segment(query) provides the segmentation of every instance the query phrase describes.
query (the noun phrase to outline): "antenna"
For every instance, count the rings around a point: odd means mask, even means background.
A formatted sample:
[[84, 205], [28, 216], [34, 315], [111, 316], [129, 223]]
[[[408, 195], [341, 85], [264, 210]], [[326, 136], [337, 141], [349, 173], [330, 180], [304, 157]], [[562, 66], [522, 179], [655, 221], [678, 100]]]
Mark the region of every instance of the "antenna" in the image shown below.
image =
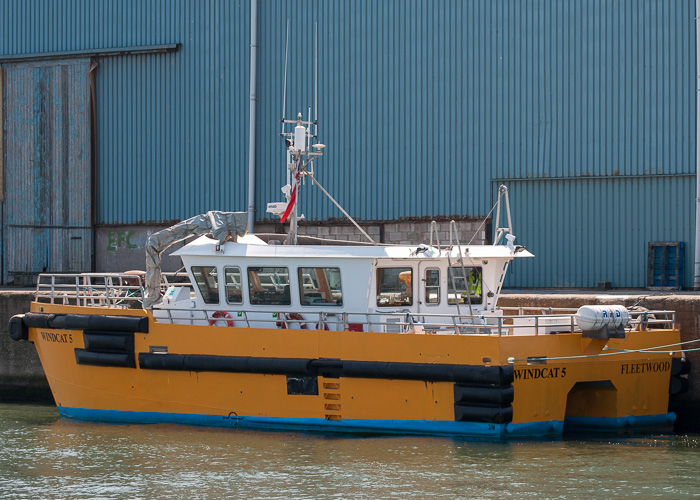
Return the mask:
[[282, 125], [282, 129], [281, 134], [283, 135], [285, 131], [285, 119], [286, 97], [287, 75], [288, 48], [289, 24], [289, 19], [287, 19], [286, 28], [286, 34], [285, 57], [284, 82], [283, 91], [283, 100]]
[[314, 82], [315, 87], [314, 90], [314, 122], [315, 126], [314, 131], [314, 136], [317, 137], [318, 135], [318, 118], [317, 114], [318, 106], [318, 23], [316, 20], [315, 25], [315, 60], [314, 73], [315, 71]]
[[[298, 214], [301, 196], [300, 191], [308, 176], [330, 199], [370, 242], [376, 243], [330, 195], [314, 177], [314, 161], [323, 155], [325, 144], [311, 143], [317, 141], [318, 131], [318, 22], [315, 22], [314, 41], [314, 106], [308, 105], [308, 113], [306, 122], [301, 112], [296, 113], [296, 119], [287, 120], [284, 115], [286, 110], [286, 95], [288, 60], [289, 19], [287, 19], [283, 108], [282, 129], [281, 135], [285, 138], [287, 151], [287, 185], [281, 188], [287, 201], [278, 203], [268, 203], [267, 212], [279, 216], [281, 224], [290, 219], [290, 228], [285, 244], [297, 244], [297, 224], [304, 216]], [[286, 133], [286, 123], [291, 124], [292, 130]]]

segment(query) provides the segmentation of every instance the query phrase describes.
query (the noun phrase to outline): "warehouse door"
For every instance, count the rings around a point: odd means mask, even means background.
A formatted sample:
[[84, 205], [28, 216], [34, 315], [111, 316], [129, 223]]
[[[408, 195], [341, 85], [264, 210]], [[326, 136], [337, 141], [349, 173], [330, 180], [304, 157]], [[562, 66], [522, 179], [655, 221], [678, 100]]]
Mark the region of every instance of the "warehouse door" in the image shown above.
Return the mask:
[[2, 220], [2, 282], [8, 284], [31, 284], [39, 272], [78, 272], [91, 270], [93, 249], [92, 212], [92, 128], [93, 106], [91, 76], [94, 67], [89, 59], [22, 63], [3, 66], [2, 82], [4, 137], [4, 180]]

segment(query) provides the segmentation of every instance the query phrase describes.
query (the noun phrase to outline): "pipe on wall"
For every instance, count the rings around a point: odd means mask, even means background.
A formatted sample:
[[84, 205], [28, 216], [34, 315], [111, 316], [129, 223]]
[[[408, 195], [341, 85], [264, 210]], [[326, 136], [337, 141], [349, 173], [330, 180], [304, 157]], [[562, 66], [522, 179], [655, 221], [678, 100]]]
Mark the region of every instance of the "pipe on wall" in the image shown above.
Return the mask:
[[251, 12], [250, 17], [250, 90], [249, 125], [249, 159], [248, 172], [249, 176], [248, 197], [248, 231], [252, 233], [254, 229], [255, 211], [255, 141], [256, 119], [256, 103], [257, 55], [257, 0], [250, 0], [250, 6]]
[[696, 0], [695, 5], [696, 37], [696, 72], [697, 76], [696, 81], [696, 178], [697, 182], [696, 195], [696, 224], [695, 247], [694, 286], [694, 290], [700, 290], [700, 0]]

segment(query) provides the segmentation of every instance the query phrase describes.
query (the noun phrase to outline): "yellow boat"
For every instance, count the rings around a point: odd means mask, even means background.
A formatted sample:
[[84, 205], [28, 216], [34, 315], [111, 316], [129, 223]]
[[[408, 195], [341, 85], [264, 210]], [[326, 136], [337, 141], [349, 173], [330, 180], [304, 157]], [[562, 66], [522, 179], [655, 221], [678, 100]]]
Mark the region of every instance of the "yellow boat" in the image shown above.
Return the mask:
[[[508, 226], [500, 227], [500, 202], [508, 196], [504, 186], [499, 191], [493, 245], [462, 245], [453, 233], [444, 245], [434, 230], [429, 245], [332, 245], [325, 241], [304, 242], [296, 233], [295, 199], [300, 177], [307, 176], [316, 184], [312, 169], [300, 159], [306, 154], [312, 161], [323, 148], [309, 154], [307, 123], [299, 121], [288, 147], [292, 179], [287, 201], [271, 208], [276, 213], [293, 217], [287, 245], [246, 231], [245, 214], [212, 212], [186, 221], [149, 238], [146, 274], [112, 274], [40, 275], [30, 312], [10, 319], [10, 336], [34, 342], [61, 415], [78, 419], [147, 423], [164, 422], [225, 427], [504, 438], [559, 436], [565, 431], [632, 432], [671, 430], [676, 416], [669, 409], [671, 395], [685, 389], [689, 367], [680, 348], [680, 337], [672, 311], [629, 311], [621, 306], [585, 306], [576, 311], [503, 311], [496, 306], [510, 262], [533, 254], [514, 244], [508, 209]], [[164, 248], [191, 233], [201, 236], [177, 251], [187, 275], [180, 281], [159, 272], [159, 257]]]

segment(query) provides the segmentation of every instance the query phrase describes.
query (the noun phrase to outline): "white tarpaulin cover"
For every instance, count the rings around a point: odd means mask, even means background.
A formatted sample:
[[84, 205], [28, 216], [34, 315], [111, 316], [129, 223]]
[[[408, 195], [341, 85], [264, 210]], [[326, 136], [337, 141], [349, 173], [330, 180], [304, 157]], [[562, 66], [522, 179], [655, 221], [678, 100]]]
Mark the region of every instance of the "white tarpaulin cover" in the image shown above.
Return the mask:
[[236, 241], [239, 236], [244, 236], [247, 232], [247, 212], [230, 212], [210, 211], [205, 214], [196, 216], [181, 222], [171, 227], [152, 234], [148, 239], [146, 246], [146, 295], [144, 299], [144, 306], [148, 308], [160, 300], [161, 296], [160, 290], [161, 274], [161, 253], [171, 245], [193, 235], [211, 235], [222, 244], [229, 240]]

